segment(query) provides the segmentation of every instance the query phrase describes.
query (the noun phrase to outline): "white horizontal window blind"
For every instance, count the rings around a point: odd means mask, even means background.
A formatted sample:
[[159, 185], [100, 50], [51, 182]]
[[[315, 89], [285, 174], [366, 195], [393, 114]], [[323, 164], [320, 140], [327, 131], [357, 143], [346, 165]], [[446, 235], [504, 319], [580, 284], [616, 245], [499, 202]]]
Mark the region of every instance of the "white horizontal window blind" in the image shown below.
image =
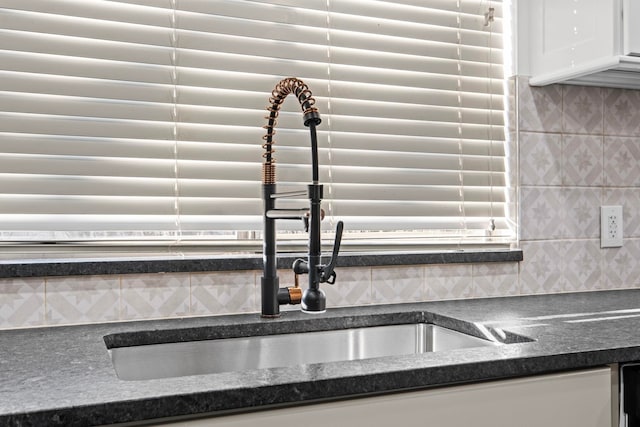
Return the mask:
[[[329, 222], [342, 219], [346, 225], [345, 239], [389, 242], [399, 238], [429, 242], [509, 243], [513, 235], [507, 220], [504, 117], [503, 22], [501, 1], [473, 0], [418, 0], [358, 1], [354, 0], [264, 1], [230, 0], [0, 0], [0, 236], [5, 242], [98, 241], [159, 241], [182, 242], [233, 239], [262, 228], [261, 174], [263, 125], [271, 89], [284, 77], [297, 76], [310, 86], [323, 121], [318, 128], [321, 183], [325, 184], [324, 208], [328, 215], [323, 228], [330, 230]], [[275, 131], [278, 191], [302, 189], [311, 179], [309, 137], [295, 98], [285, 102]], [[307, 199], [283, 200], [279, 207], [305, 207]], [[301, 224], [280, 221], [283, 229], [300, 230]]]

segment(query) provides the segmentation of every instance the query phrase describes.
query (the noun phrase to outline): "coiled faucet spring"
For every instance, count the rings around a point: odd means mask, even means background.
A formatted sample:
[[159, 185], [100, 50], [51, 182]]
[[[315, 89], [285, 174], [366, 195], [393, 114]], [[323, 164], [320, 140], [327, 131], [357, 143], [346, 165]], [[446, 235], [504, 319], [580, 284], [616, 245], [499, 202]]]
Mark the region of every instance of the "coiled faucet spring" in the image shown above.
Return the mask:
[[274, 184], [276, 181], [276, 168], [275, 163], [276, 159], [273, 155], [275, 151], [274, 146], [275, 142], [274, 138], [277, 120], [281, 106], [287, 96], [292, 93], [296, 96], [301, 106], [304, 118], [304, 125], [309, 127], [309, 120], [315, 125], [320, 125], [320, 116], [315, 105], [315, 100], [309, 87], [300, 79], [294, 77], [290, 77], [282, 80], [275, 86], [269, 99], [270, 105], [266, 108], [269, 113], [265, 118], [268, 123], [262, 127], [268, 132], [262, 137], [264, 142], [261, 147], [266, 151], [263, 154], [264, 161], [262, 170], [263, 184]]

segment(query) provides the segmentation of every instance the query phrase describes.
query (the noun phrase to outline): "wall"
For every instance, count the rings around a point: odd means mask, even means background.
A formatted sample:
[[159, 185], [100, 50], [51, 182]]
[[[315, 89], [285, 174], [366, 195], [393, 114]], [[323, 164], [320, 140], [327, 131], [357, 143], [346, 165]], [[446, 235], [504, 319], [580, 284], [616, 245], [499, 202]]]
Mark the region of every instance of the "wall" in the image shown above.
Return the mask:
[[[520, 267], [519, 279], [522, 293], [548, 293], [638, 287], [640, 275], [640, 169], [640, 91], [560, 85], [534, 88], [529, 86], [526, 78], [519, 77], [518, 91], [520, 226], [520, 238], [525, 260]], [[600, 205], [623, 205], [624, 245], [618, 249], [600, 249], [600, 220], [599, 209]]]
[[[514, 106], [511, 123], [512, 182], [520, 211], [520, 245], [524, 252], [524, 261], [520, 263], [412, 266], [405, 267], [339, 268], [336, 286], [325, 286], [329, 307], [599, 290], [640, 286], [640, 122], [640, 91], [555, 85], [542, 88], [529, 87], [526, 76], [512, 81]], [[164, 274], [39, 278], [0, 280], [0, 329], [81, 323], [254, 312], [259, 312], [259, 271], [239, 271], [184, 274]], [[624, 247], [619, 249], [599, 249], [599, 207], [602, 203], [624, 205]], [[281, 272], [283, 286], [292, 283], [291, 273]]]

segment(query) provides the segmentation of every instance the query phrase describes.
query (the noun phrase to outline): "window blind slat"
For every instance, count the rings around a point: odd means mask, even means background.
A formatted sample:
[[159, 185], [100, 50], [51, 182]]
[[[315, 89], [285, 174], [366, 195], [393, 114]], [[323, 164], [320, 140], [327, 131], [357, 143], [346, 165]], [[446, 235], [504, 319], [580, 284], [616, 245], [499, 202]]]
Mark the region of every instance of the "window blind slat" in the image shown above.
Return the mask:
[[90, 176], [74, 176], [35, 174], [26, 176], [19, 174], [3, 173], [0, 185], [0, 193], [9, 194], [54, 195], [58, 194], [69, 195], [94, 195], [117, 196], [121, 195], [127, 197], [131, 196], [172, 197], [174, 193], [175, 180], [171, 178], [164, 179], [163, 183], [145, 178]]
[[85, 58], [142, 64], [163, 65], [171, 65], [171, 49], [167, 47], [135, 44], [131, 43], [105, 41], [94, 39], [88, 39], [42, 33], [32, 33], [20, 31], [0, 30], [0, 49], [13, 50], [15, 46], [19, 46], [26, 51], [51, 55], [68, 56], [76, 58]]
[[11, 92], [0, 92], [0, 95], [8, 105], [7, 111], [13, 113], [48, 115], [91, 118], [114, 119], [149, 121], [159, 122], [164, 121], [172, 122], [171, 104], [152, 103], [141, 101], [117, 100], [105, 100], [72, 96], [51, 95], [45, 96]]
[[162, 65], [144, 64], [139, 64], [128, 62], [111, 61], [99, 59], [79, 58], [41, 53], [29, 53], [6, 50], [0, 50], [0, 55], [3, 70], [30, 73], [41, 74], [43, 79], [47, 79], [50, 75], [83, 77], [110, 80], [117, 80], [127, 82], [154, 83], [167, 84], [171, 82], [171, 67]]
[[83, 98], [104, 99], [111, 99], [124, 101], [128, 100], [142, 102], [169, 103], [173, 102], [172, 95], [172, 87], [155, 84], [120, 81], [115, 80], [107, 81], [99, 79], [76, 77], [37, 74], [28, 72], [0, 72], [0, 91], [28, 93], [42, 95], [48, 95], [75, 96]]
[[[336, 103], [360, 103], [375, 108], [386, 105], [425, 106], [435, 106], [452, 107], [466, 109], [502, 109], [504, 101], [502, 91], [495, 93], [460, 93], [456, 91], [411, 88], [394, 86], [385, 87], [380, 85], [359, 84], [355, 82], [340, 82], [332, 81], [332, 88], [341, 92], [346, 97], [340, 98], [335, 97], [327, 98], [326, 93], [315, 97], [319, 108], [328, 109], [329, 100], [334, 107]], [[239, 84], [233, 88], [207, 88], [183, 81], [184, 85], [177, 87], [180, 104], [252, 109], [264, 102], [264, 93], [250, 90], [246, 85]], [[119, 95], [120, 86], [114, 83], [112, 91], [106, 91], [103, 97], [109, 97], [113, 90]], [[135, 90], [148, 91], [151, 99], [153, 86], [149, 85], [141, 86]], [[126, 90], [128, 85], [123, 83], [121, 88], [122, 92], [122, 98], [126, 100]], [[323, 85], [320, 81], [310, 80], [308, 84]], [[92, 82], [88, 80], [85, 85], [89, 86]], [[498, 110], [493, 114], [499, 114]]]
[[57, 15], [65, 17], [74, 17], [95, 19], [101, 21], [121, 23], [133, 23], [155, 27], [172, 27], [169, 17], [171, 13], [171, 0], [101, 1], [89, 0], [31, 0], [27, 2], [23, 0], [2, 0], [3, 16], [10, 21], [10, 15], [4, 15], [10, 12], [23, 12], [27, 11]]
[[25, 171], [36, 171], [40, 173], [82, 178], [84, 176], [115, 176], [135, 178], [139, 177], [154, 178], [170, 178], [174, 176], [174, 162], [165, 160], [146, 160], [138, 158], [81, 157], [75, 156], [19, 155], [3, 154], [0, 160], [1, 171], [9, 173], [25, 173]]
[[[108, 22], [102, 17], [96, 17], [83, 19], [79, 16], [68, 16], [57, 13], [41, 13], [21, 11], [7, 11], [2, 23], [2, 28], [6, 30], [14, 30], [25, 36], [25, 33], [32, 33], [34, 39], [43, 35], [67, 36], [71, 40], [79, 41], [83, 38], [85, 43], [94, 40], [96, 44], [106, 46], [120, 42], [132, 43], [148, 45], [167, 46], [171, 32], [170, 28], [149, 25], [115, 21]], [[162, 22], [168, 23], [166, 19], [166, 14], [162, 14]]]
[[40, 134], [57, 136], [68, 135], [75, 137], [80, 136], [108, 138], [135, 138], [155, 140], [160, 139], [170, 139], [173, 131], [173, 125], [169, 122], [149, 122], [130, 120], [120, 120], [101, 118], [68, 117], [51, 114], [41, 115], [37, 114], [15, 113], [2, 112], [0, 116], [0, 127], [7, 133], [31, 133], [36, 132]]
[[4, 203], [3, 213], [19, 215], [25, 212], [53, 215], [70, 215], [74, 214], [91, 215], [174, 215], [174, 197], [127, 197], [120, 195], [112, 197], [106, 196], [76, 196], [58, 195], [54, 196], [41, 194], [16, 196], [0, 194], [0, 203]]
[[5, 133], [2, 145], [2, 152], [8, 154], [31, 154], [69, 156], [98, 157], [126, 157], [138, 159], [175, 159], [175, 141], [163, 140], [146, 140], [87, 137], [60, 136], [22, 133]]

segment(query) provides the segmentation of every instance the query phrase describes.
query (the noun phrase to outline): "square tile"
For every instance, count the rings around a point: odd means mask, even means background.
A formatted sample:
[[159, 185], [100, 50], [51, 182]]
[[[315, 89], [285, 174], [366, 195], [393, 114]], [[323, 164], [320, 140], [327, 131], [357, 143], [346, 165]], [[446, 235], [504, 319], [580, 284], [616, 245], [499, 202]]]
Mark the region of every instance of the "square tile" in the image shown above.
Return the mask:
[[51, 324], [66, 324], [114, 321], [119, 319], [120, 303], [120, 280], [117, 275], [110, 276], [93, 276], [51, 277], [46, 279], [46, 323]]
[[423, 301], [425, 299], [423, 289], [424, 269], [418, 266], [403, 266], [401, 267], [380, 267], [372, 268], [372, 303], [377, 304], [402, 303]]
[[473, 293], [475, 298], [494, 297], [502, 297], [520, 295], [520, 289], [518, 275], [518, 263], [487, 263], [485, 264], [475, 264], [472, 266], [473, 276]]
[[345, 268], [336, 268], [336, 282], [334, 285], [322, 284], [321, 287], [325, 292], [327, 300], [327, 307], [342, 307], [349, 306], [368, 305], [372, 303], [372, 269], [368, 267], [355, 267]]
[[640, 136], [640, 91], [636, 90], [622, 89], [603, 89], [604, 97], [604, 135], [636, 136]]
[[564, 267], [563, 263], [566, 246], [563, 241], [534, 241], [532, 242], [521, 242], [521, 246], [524, 255], [524, 259], [520, 264], [520, 277], [521, 293], [525, 295], [538, 294], [548, 294], [561, 292], [566, 288], [564, 280], [563, 269]]
[[605, 137], [604, 142], [604, 182], [606, 186], [636, 186], [640, 186], [640, 141], [634, 137]]
[[520, 183], [523, 185], [562, 185], [562, 139], [561, 134], [520, 132]]
[[44, 325], [45, 321], [45, 286], [44, 279], [40, 278], [23, 278], [19, 279], [0, 279], [0, 328], [4, 329]]
[[121, 309], [120, 318], [124, 320], [177, 317], [186, 316], [190, 313], [190, 278], [188, 273], [160, 273], [156, 274], [123, 275], [121, 281]]
[[608, 188], [604, 190], [604, 199], [602, 204], [607, 206], [612, 205], [619, 205], [623, 207], [623, 238], [640, 238], [640, 188]]
[[600, 188], [584, 188], [568, 187], [563, 189], [563, 203], [560, 208], [564, 211], [565, 233], [562, 237], [571, 239], [586, 238], [599, 238], [600, 234], [600, 207], [602, 203], [602, 192]]
[[567, 134], [563, 135], [562, 156], [563, 185], [574, 186], [601, 186], [603, 183], [604, 167], [603, 159], [604, 137], [596, 135], [573, 135]]
[[602, 281], [602, 269], [603, 259], [599, 239], [597, 240], [587, 240], [567, 241], [563, 243], [565, 244], [563, 268], [565, 291], [570, 292], [588, 291], [604, 289], [604, 285]]
[[213, 315], [252, 312], [260, 311], [260, 307], [256, 300], [260, 298], [257, 291], [256, 278], [256, 271], [247, 271], [225, 272], [191, 273], [191, 302], [190, 313], [194, 315]]
[[598, 87], [592, 87], [568, 85], [563, 85], [563, 131], [568, 133], [591, 134], [603, 135], [604, 108], [603, 95], [602, 89]]
[[564, 225], [565, 212], [563, 208], [564, 204], [564, 190], [559, 187], [522, 187], [520, 209], [521, 214], [520, 225], [520, 232], [522, 240], [538, 240], [561, 239], [565, 234], [565, 223]]
[[454, 265], [429, 265], [425, 266], [425, 288], [426, 300], [449, 300], [469, 298], [473, 297], [473, 289], [472, 264], [456, 264]]
[[603, 283], [606, 289], [634, 288], [640, 286], [640, 241], [636, 239], [625, 239], [622, 248], [611, 248], [601, 249], [604, 253], [603, 278]]
[[548, 132], [562, 132], [562, 98], [563, 94], [561, 85], [550, 85], [542, 87], [536, 87], [530, 86], [528, 78], [518, 76], [518, 105], [519, 127], [521, 131]]

